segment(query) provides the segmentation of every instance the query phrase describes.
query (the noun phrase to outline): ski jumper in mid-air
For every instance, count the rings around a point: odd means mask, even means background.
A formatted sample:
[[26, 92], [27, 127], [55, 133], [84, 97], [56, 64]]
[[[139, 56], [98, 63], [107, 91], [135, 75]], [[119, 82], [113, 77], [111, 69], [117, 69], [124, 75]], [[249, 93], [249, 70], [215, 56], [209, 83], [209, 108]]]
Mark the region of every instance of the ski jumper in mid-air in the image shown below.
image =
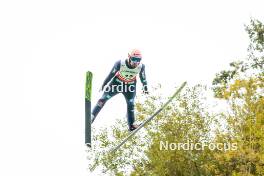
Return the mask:
[[139, 125], [134, 124], [135, 120], [134, 109], [134, 101], [136, 94], [136, 84], [137, 80], [136, 80], [138, 73], [143, 86], [143, 93], [148, 94], [147, 82], [145, 72], [145, 65], [141, 63], [142, 57], [141, 53], [138, 49], [134, 49], [128, 54], [128, 58], [125, 60], [121, 60], [117, 61], [109, 74], [106, 78], [100, 90], [104, 90], [102, 97], [98, 101], [92, 112], [92, 123], [100, 111], [108, 100], [114, 96], [119, 93], [123, 94], [126, 100], [127, 108], [127, 119], [130, 132], [131, 131], [135, 130]]

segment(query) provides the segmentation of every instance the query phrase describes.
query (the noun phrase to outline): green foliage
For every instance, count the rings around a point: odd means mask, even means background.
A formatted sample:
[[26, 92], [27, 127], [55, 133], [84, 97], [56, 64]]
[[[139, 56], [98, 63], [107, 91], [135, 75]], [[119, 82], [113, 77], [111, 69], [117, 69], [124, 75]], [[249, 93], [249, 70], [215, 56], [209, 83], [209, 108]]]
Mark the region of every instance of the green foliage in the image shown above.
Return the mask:
[[264, 73], [264, 53], [263, 55], [264, 47], [264, 27], [263, 23], [258, 20], [254, 19], [251, 19], [250, 24], [251, 25], [247, 25], [246, 28], [245, 28], [248, 33], [250, 41], [250, 43], [248, 49], [249, 54], [248, 56], [249, 64], [251, 67], [252, 68], [260, 70], [260, 72]]
[[232, 70], [222, 71], [218, 74], [217, 74], [213, 82], [215, 97], [225, 99], [229, 105], [229, 113], [224, 113], [223, 115], [227, 123], [226, 132], [219, 132], [216, 137], [216, 140], [220, 141], [225, 139], [226, 140], [232, 141], [238, 144], [239, 150], [224, 152], [226, 153], [219, 152], [215, 154], [215, 162], [219, 167], [213, 168], [218, 172], [224, 173], [227, 175], [264, 175], [264, 97], [264, 72], [263, 67], [264, 61], [263, 57], [264, 41], [264, 26], [259, 20], [251, 19], [250, 24], [246, 26], [246, 30], [249, 36], [250, 42], [248, 49], [248, 58], [242, 62], [235, 62], [235, 64], [230, 64]]
[[237, 79], [240, 79], [249, 77], [253, 75], [263, 77], [264, 71], [264, 56], [263, 52], [264, 48], [264, 25], [259, 21], [255, 19], [251, 19], [250, 24], [245, 26], [245, 30], [248, 32], [250, 42], [248, 48], [248, 57], [242, 61], [237, 61], [230, 63], [230, 69], [228, 70], [224, 70], [219, 73], [217, 73], [213, 81], [213, 90], [215, 94], [215, 97], [220, 98], [224, 98], [223, 92], [228, 88], [229, 83]]
[[226, 99], [230, 105], [230, 112], [224, 116], [227, 122], [227, 129], [228, 129], [226, 133], [218, 133], [216, 139], [218, 141], [222, 141], [224, 140], [231, 141], [238, 144], [238, 150], [234, 151], [221, 152], [215, 153], [215, 156], [217, 165], [222, 166], [222, 168], [214, 168], [228, 175], [264, 175], [264, 100], [263, 96], [264, 90], [264, 82], [257, 79], [250, 78], [246, 80], [237, 80], [232, 84], [230, 85], [228, 90], [224, 93]]
[[248, 49], [258, 50], [256, 51], [263, 52], [264, 50], [264, 25], [259, 20], [255, 19], [251, 19], [250, 22], [250, 24], [245, 27], [245, 28], [248, 33], [250, 40], [250, 48]]

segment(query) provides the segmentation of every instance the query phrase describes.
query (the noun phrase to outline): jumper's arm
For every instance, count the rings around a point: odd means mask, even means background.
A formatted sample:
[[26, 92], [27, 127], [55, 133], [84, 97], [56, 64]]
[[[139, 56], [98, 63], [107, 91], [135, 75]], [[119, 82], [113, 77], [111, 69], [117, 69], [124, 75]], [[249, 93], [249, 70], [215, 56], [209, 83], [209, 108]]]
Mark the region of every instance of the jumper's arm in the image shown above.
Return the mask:
[[143, 85], [143, 90], [144, 92], [148, 92], [148, 88], [147, 83], [145, 71], [145, 66], [143, 63], [142, 68], [139, 74], [140, 79]]

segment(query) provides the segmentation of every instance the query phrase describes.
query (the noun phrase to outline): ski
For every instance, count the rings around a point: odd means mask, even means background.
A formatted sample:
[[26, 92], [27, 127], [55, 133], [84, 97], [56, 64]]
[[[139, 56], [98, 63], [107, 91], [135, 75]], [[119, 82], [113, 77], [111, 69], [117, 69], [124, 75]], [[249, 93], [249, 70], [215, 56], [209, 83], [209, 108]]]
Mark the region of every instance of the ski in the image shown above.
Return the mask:
[[85, 91], [85, 142], [86, 146], [91, 147], [91, 99], [92, 83], [92, 79], [93, 75], [92, 72], [88, 71], [86, 73]]
[[125, 143], [132, 137], [143, 127], [149, 122], [156, 116], [170, 103], [171, 103], [171, 102], [181, 91], [185, 86], [187, 83], [188, 82], [184, 82], [170, 98], [166, 103], [151, 116], [144, 121], [138, 128], [133, 131], [118, 145], [109, 152], [114, 153], [116, 151]]

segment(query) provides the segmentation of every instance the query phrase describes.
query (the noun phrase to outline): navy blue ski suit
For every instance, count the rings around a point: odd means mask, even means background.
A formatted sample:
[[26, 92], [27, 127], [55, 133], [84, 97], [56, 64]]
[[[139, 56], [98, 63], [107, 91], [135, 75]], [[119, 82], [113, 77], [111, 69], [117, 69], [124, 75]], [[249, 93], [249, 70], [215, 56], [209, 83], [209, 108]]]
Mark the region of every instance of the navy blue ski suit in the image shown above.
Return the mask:
[[[120, 70], [121, 62], [120, 60], [116, 62], [111, 71], [104, 81], [102, 87], [102, 91], [106, 85], [108, 85], [107, 86], [102, 96], [98, 101], [92, 112], [92, 122], [93, 122], [100, 111], [108, 100], [114, 96], [119, 93], [123, 94], [126, 100], [127, 106], [127, 118], [128, 124], [129, 126], [133, 125], [134, 121], [135, 121], [134, 110], [134, 101], [136, 94], [136, 80], [135, 80], [131, 82], [125, 82], [118, 77], [116, 73]], [[146, 78], [145, 71], [145, 66], [143, 63], [140, 71], [139, 76], [141, 81], [143, 85], [143, 90], [146, 94], [148, 91]], [[128, 63], [126, 59], [125, 63], [128, 68], [133, 69]]]

